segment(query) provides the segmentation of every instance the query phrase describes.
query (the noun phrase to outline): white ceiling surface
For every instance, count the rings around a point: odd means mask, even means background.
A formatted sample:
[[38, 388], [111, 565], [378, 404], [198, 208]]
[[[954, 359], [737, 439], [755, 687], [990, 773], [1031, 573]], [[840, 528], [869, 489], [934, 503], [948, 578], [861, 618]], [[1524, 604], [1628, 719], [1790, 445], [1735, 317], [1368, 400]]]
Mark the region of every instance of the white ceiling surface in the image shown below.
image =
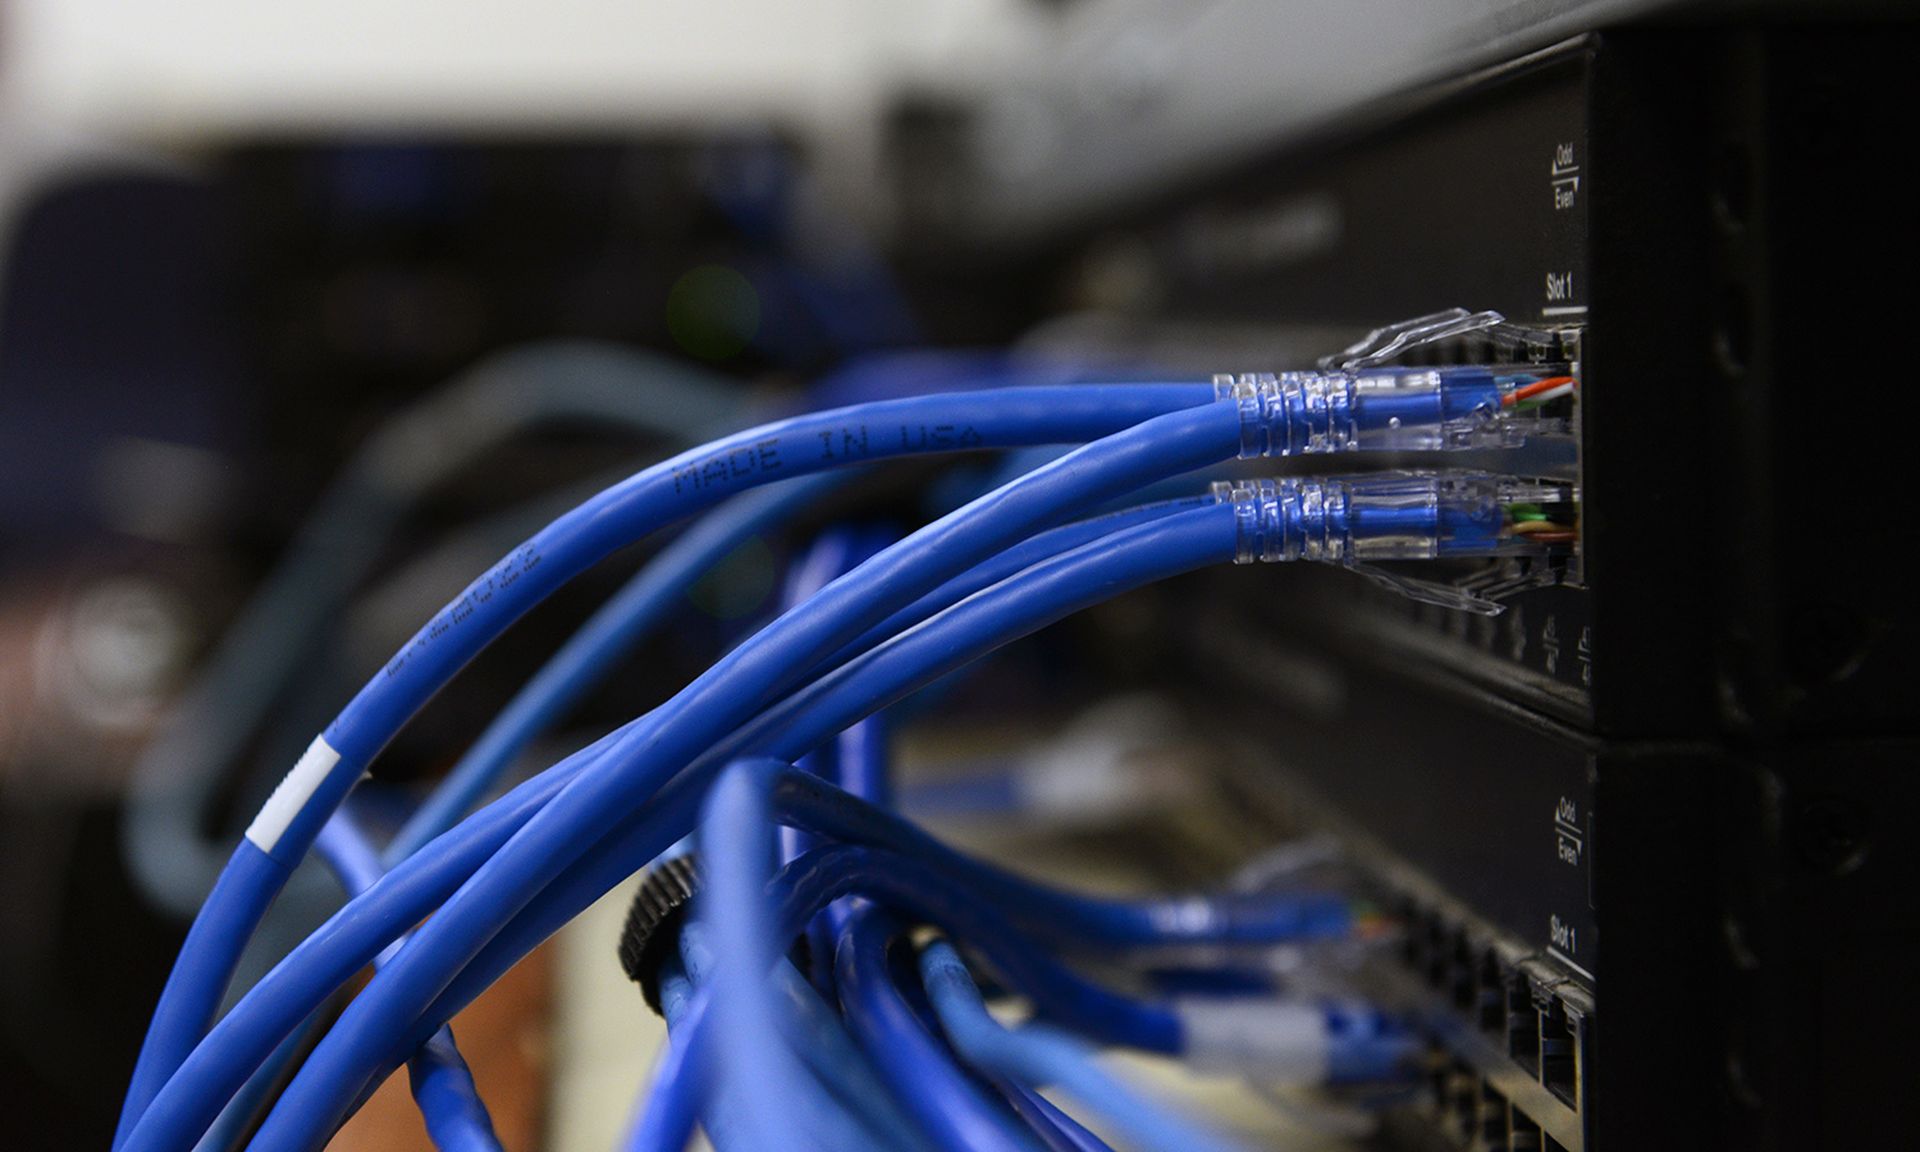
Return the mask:
[[1040, 39], [1045, 11], [1021, 0], [340, 0], [264, 3], [248, 0], [12, 0], [0, 39], [0, 97], [12, 118], [69, 125], [119, 136], [179, 138], [279, 130], [547, 127], [772, 121], [860, 132], [883, 95], [905, 81], [993, 75], [1015, 66]]

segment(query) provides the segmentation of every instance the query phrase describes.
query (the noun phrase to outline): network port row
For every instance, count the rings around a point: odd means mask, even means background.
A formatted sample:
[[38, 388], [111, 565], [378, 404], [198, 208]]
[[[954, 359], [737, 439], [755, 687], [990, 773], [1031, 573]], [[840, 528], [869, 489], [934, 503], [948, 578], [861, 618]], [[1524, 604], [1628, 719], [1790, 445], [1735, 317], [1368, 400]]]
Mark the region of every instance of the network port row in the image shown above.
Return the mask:
[[1431, 1097], [1439, 1116], [1463, 1147], [1479, 1152], [1568, 1152], [1581, 1146], [1581, 1115], [1590, 1108], [1587, 1078], [1595, 1024], [1592, 994], [1553, 961], [1491, 940], [1438, 910], [1408, 900], [1398, 904], [1406, 930], [1401, 955], [1410, 973], [1428, 989], [1428, 1003], [1448, 1010], [1435, 1013], [1436, 1050]]

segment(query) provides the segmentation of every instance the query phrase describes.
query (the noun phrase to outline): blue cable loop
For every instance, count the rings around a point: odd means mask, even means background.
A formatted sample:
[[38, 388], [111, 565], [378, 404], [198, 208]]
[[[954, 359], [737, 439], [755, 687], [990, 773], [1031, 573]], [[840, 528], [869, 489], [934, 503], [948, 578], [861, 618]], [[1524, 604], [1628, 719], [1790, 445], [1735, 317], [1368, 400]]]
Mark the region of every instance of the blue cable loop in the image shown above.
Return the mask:
[[780, 1002], [766, 976], [777, 964], [786, 965], [762, 898], [776, 850], [775, 828], [765, 804], [766, 781], [757, 764], [743, 764], [723, 773], [708, 792], [699, 829], [703, 882], [694, 906], [699, 925], [712, 933], [714, 961], [710, 979], [688, 971], [695, 982], [712, 986], [717, 1053], [716, 1080], [744, 1134], [741, 1150], [784, 1147], [857, 1148], [867, 1145], [865, 1135], [855, 1135], [853, 1121], [819, 1090], [784, 1038], [794, 1028], [782, 1026]]
[[247, 940], [324, 823], [374, 756], [412, 715], [486, 644], [547, 594], [617, 548], [731, 494], [766, 482], [890, 456], [1094, 439], [1211, 400], [1206, 385], [1025, 388], [904, 399], [796, 417], [727, 437], [649, 468], [561, 517], [485, 573], [431, 620], [347, 706], [322, 736], [339, 757], [263, 844], [242, 843], [201, 913], [208, 930], [191, 930], [159, 1003], [123, 1106], [120, 1134], [129, 1130], [205, 1033]]
[[710, 1010], [710, 995], [695, 989], [675, 956], [669, 955], [663, 960], [659, 976], [662, 1008], [670, 1034], [651, 1073], [643, 1105], [623, 1141], [624, 1152], [683, 1152], [698, 1121], [701, 1100], [706, 1094], [711, 1036], [704, 1024]]
[[780, 906], [779, 939], [790, 939], [814, 913], [835, 899], [856, 894], [947, 930], [984, 954], [1011, 985], [1033, 1000], [1041, 1014], [1104, 1042], [1172, 1056], [1182, 1049], [1182, 1027], [1177, 1015], [1163, 1006], [1138, 1001], [1084, 979], [1043, 952], [984, 899], [951, 876], [910, 857], [884, 850], [852, 846], [832, 846], [818, 849], [783, 869], [769, 889], [769, 897]]
[[[1106, 542], [1085, 546], [1001, 587], [957, 605], [941, 619], [942, 627], [924, 627], [897, 638], [839, 674], [821, 680], [768, 714], [774, 719], [737, 733], [712, 754], [715, 764], [734, 759], [788, 727], [775, 746], [774, 758], [789, 759], [861, 717], [1008, 640], [1131, 587], [1231, 556], [1231, 517], [1227, 509], [1209, 506], [1118, 534]], [[557, 880], [538, 907], [516, 921], [464, 969], [415, 1028], [456, 1011], [527, 951], [613, 885], [675, 842], [685, 829], [669, 811], [688, 811], [707, 777], [699, 768], [677, 779], [625, 823], [627, 831]]]
[[747, 540], [774, 527], [846, 482], [846, 473], [826, 473], [743, 493], [696, 523], [658, 552], [563, 645], [503, 708], [396, 835], [384, 855], [390, 866], [457, 822], [485, 794], [521, 751], [599, 684], [680, 601], [689, 583], [731, 554]]
[[[172, 1146], [160, 1132], [201, 1132], [220, 1100], [224, 1101], [278, 1040], [405, 929], [424, 917], [580, 770], [615, 744], [621, 733], [613, 733], [520, 786], [399, 866], [368, 895], [340, 912], [262, 980], [214, 1030], [160, 1096], [142, 1127], [159, 1148]], [[1077, 559], [1052, 558], [1053, 569], [1066, 565], [1084, 574], [1078, 580], [1053, 581], [1033, 590], [1053, 611], [1005, 614], [1006, 640], [1138, 582], [1144, 582], [1231, 555], [1231, 522], [1219, 522], [1220, 510], [1204, 507], [1185, 512], [1181, 523], [1145, 524], [1078, 551]], [[990, 620], [1006, 612], [988, 595], [961, 615]], [[529, 922], [516, 930], [536, 943], [552, 930]], [[949, 661], [923, 680], [900, 679], [896, 685], [916, 687], [952, 669]], [[858, 707], [838, 723], [842, 728], [865, 712]], [[904, 675], [897, 665], [882, 665], [883, 675]], [[677, 831], [640, 861], [672, 843]], [[1202, 519], [1217, 526], [1195, 533]], [[1173, 547], [1172, 536], [1191, 542]]]
[[1081, 1043], [1037, 1024], [1010, 1031], [990, 1016], [969, 972], [949, 943], [935, 940], [920, 955], [920, 975], [943, 1029], [964, 1059], [984, 1069], [1027, 1084], [1056, 1086], [1107, 1118], [1129, 1137], [1129, 1145], [1158, 1152], [1227, 1152], [1235, 1146], [1196, 1121], [1167, 1110], [1103, 1071]]
[[[1133, 529], [1040, 566], [1046, 577], [1027, 576], [999, 595], [979, 595], [950, 611], [953, 634], [970, 634], [976, 621], [997, 619], [1004, 632], [989, 628], [959, 646], [939, 629], [921, 629], [890, 642], [888, 649], [914, 657], [897, 663], [883, 657], [867, 664], [865, 671], [877, 670], [878, 685], [864, 688], [856, 677], [851, 692], [821, 694], [809, 719], [818, 731], [797, 737], [792, 747], [803, 751], [878, 706], [875, 693], [905, 693], [1005, 640], [1132, 586], [1209, 562], [1223, 562], [1231, 553], [1231, 517], [1225, 508], [1205, 507]], [[705, 778], [697, 771], [676, 780], [627, 821], [622, 837], [558, 878], [542, 900], [518, 918], [461, 971], [451, 975], [446, 991], [375, 1067], [383, 1072], [431, 1031], [431, 1022], [453, 1014], [544, 938], [613, 885], [683, 836]], [[1143, 1046], [1173, 1043], [1164, 1025], [1158, 1038], [1130, 1038]], [[743, 749], [749, 741], [737, 734], [734, 745]], [[925, 675], [914, 676], [915, 660]]]
[[848, 917], [838, 945], [836, 975], [854, 1032], [902, 1104], [937, 1145], [948, 1152], [1041, 1152], [1029, 1135], [1021, 1131], [1011, 1116], [988, 1099], [953, 1064], [894, 984], [888, 954], [894, 930], [891, 919], [872, 907], [859, 907]]
[[[412, 899], [384, 932], [367, 927], [372, 922], [358, 906], [336, 918], [337, 925], [361, 934], [359, 944], [323, 932], [311, 939], [249, 995], [196, 1056], [195, 1076], [220, 1075], [221, 1062], [239, 1079], [279, 1037], [405, 926], [425, 915], [461, 874], [446, 867], [455, 847], [483, 858], [590, 758], [604, 753], [616, 738], [610, 736], [553, 771], [536, 778], [463, 824], [460, 834], [437, 841], [381, 882], [394, 894]], [[1133, 585], [1231, 556], [1232, 520], [1222, 509], [1207, 507], [1141, 526], [1043, 565], [1034, 585], [1017, 582], [1043, 610], [1010, 610], [1005, 594], [976, 596], [952, 613], [958, 621], [998, 621], [999, 631], [982, 632], [969, 625], [978, 647], [970, 651], [940, 643], [939, 630], [923, 630], [889, 643], [889, 649], [902, 654], [931, 640], [936, 666], [926, 670], [935, 677], [1004, 640]], [[167, 1087], [172, 1098], [163, 1118], [153, 1118], [156, 1133], [168, 1124], [193, 1125], [195, 1077]], [[909, 690], [917, 684], [902, 666], [883, 657], [862, 662], [869, 675], [878, 669], [884, 691]], [[544, 928], [536, 920], [520, 925], [524, 947], [507, 950], [511, 958], [489, 961], [503, 968], [576, 911], [569, 908]], [[304, 995], [289, 994], [283, 984], [313, 974], [301, 964], [315, 948], [324, 956], [332, 957]], [[875, 704], [871, 694], [862, 699], [857, 679], [854, 695], [830, 728], [844, 727]], [[677, 831], [649, 848], [633, 868], [677, 839]], [[281, 1013], [278, 1024], [245, 1028], [262, 1013]], [[474, 992], [493, 979], [480, 964], [472, 982]], [[448, 876], [431, 895], [425, 885], [438, 874]], [[439, 872], [428, 872], [423, 861], [443, 865]], [[582, 896], [579, 907], [598, 894]]]
[[[446, 987], [447, 981], [554, 878], [665, 781], [759, 711], [811, 667], [887, 614], [1033, 531], [1049, 526], [1095, 499], [1216, 462], [1231, 451], [1238, 423], [1229, 407], [1209, 405], [1150, 419], [1078, 450], [932, 524], [823, 590], [803, 613], [785, 615], [724, 657], [675, 698], [649, 715], [623, 744], [638, 755], [578, 776], [440, 909], [350, 1003], [288, 1087], [254, 1139], [259, 1149], [315, 1149], [342, 1119], [386, 1050], [392, 1019], [416, 1019]], [[1023, 398], [1044, 390], [1018, 391]]]

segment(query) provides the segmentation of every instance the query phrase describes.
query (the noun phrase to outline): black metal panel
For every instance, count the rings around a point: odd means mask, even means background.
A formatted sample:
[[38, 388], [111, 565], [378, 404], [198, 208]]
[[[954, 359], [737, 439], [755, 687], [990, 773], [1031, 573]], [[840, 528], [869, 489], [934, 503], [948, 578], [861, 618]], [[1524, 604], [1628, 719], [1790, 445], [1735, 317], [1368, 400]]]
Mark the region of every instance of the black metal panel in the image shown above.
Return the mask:
[[[1592, 1152], [1705, 1147], [1788, 1149], [1871, 1146], [1900, 1131], [1898, 1040], [1918, 1010], [1903, 978], [1903, 922], [1917, 862], [1898, 834], [1920, 715], [1915, 599], [1892, 554], [1889, 500], [1908, 476], [1896, 439], [1912, 427], [1900, 327], [1914, 297], [1899, 284], [1920, 238], [1889, 165], [1915, 151], [1911, 28], [1717, 27], [1705, 23], [1612, 30], [1403, 102], [1391, 123], [1252, 166], [1210, 194], [1162, 208], [1091, 247], [1148, 254], [1160, 303], [1132, 319], [1142, 344], [1195, 349], [1195, 332], [1346, 330], [1459, 303], [1537, 320], [1581, 318], [1583, 559], [1571, 586], [1525, 593], [1496, 621], [1407, 604], [1339, 572], [1243, 571], [1209, 574], [1187, 588], [1186, 666], [1210, 686], [1199, 706], [1252, 699], [1236, 716], [1272, 764], [1265, 787], [1298, 793], [1423, 893], [1413, 958], [1443, 1001], [1460, 976], [1444, 942], [1484, 938], [1529, 957], [1504, 986], [1580, 1054], [1560, 1098], [1578, 1101], [1582, 1144]], [[1495, 1092], [1515, 1117], [1528, 1099], [1465, 1010], [1439, 1037], [1452, 1062], [1434, 1087], [1442, 1127], [1486, 1111], [1447, 1100]], [[1511, 1050], [1547, 1086], [1546, 1056]]]

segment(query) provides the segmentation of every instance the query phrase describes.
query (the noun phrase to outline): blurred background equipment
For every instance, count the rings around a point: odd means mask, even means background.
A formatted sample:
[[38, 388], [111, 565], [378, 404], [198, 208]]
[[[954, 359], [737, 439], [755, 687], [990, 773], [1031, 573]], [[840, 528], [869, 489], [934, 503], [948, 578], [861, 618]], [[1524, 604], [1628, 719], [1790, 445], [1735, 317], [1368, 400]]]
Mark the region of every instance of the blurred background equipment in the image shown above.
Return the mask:
[[[1006, 941], [936, 943], [899, 907], [809, 918], [783, 996], [828, 1011], [841, 1043], [898, 1052], [925, 1092], [881, 1059], [763, 1066], [857, 1118], [847, 1147], [932, 1143], [950, 1106], [1016, 1147], [1180, 1146], [1565, 1152], [1890, 1147], [1905, 1130], [1906, 917], [1920, 862], [1898, 819], [1914, 801], [1916, 605], [1868, 542], [1897, 540], [1902, 347], [1918, 235], [1896, 172], [1917, 143], [1912, 14], [1896, 4], [1467, 0], [1409, 6], [1066, 0], [281, 5], [15, 0], [0, 8], [0, 1100], [10, 1149], [108, 1146], [151, 1014], [193, 917], [286, 768], [439, 609], [568, 507], [685, 447], [802, 411], [1001, 385], [1239, 377], [1236, 398], [1262, 436], [1312, 428], [1315, 453], [1344, 445], [1337, 413], [1353, 413], [1356, 452], [1222, 468], [1140, 494], [1265, 509], [1494, 507], [1495, 533], [1376, 538], [1336, 562], [1202, 570], [1104, 602], [922, 689], [801, 763], [972, 853], [1077, 891], [1198, 891], [1268, 909], [1331, 892], [1345, 917], [1337, 939], [1062, 947], [1065, 986], [1183, 1008], [1184, 1062], [1112, 1024], [1118, 1063], [1087, 1060], [1088, 1033], [1000, 1023], [1075, 1021], [1020, 981], [1026, 887], [1005, 888]], [[746, 637], [859, 561], [1063, 451], [1027, 445], [996, 454], [906, 458], [763, 489], [614, 554], [529, 612], [384, 749], [318, 856], [298, 869], [239, 961], [227, 1008], [347, 899], [475, 807], [666, 700]], [[614, 957], [643, 877], [635, 873], [456, 1017], [435, 1073], [480, 1088], [500, 1147], [578, 1149], [641, 1140], [648, 1083], [675, 1100], [667, 1028], [688, 1043], [716, 938], [759, 949], [752, 919], [670, 917], [631, 974]], [[684, 874], [739, 895], [778, 808], [779, 780], [735, 775]], [[199, 1147], [243, 1147], [371, 965], [232, 1095]], [[447, 1147], [397, 1074], [335, 1136], [335, 1148]], [[875, 884], [944, 881], [917, 839], [834, 861]], [[731, 1068], [765, 1056], [729, 1046], [789, 1008], [750, 995], [714, 1013]], [[757, 1097], [724, 1079], [701, 1087], [740, 1112], [720, 1151], [757, 1147]], [[782, 851], [853, 852], [824, 832], [781, 830]], [[1392, 469], [1449, 472], [1410, 482], [1317, 477]], [[1470, 429], [1452, 399], [1472, 392], [1499, 417]]]

